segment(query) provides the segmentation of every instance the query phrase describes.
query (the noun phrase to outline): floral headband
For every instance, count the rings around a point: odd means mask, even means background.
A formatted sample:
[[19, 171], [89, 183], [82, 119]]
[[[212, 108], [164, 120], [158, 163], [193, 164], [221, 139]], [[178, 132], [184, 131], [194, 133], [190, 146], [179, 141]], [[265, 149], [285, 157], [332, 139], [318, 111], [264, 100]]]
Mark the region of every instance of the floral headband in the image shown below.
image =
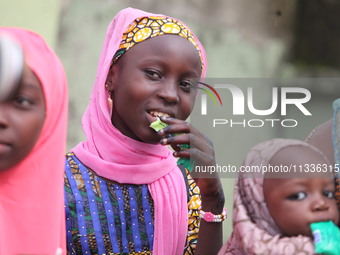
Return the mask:
[[138, 18], [131, 23], [126, 31], [123, 35], [122, 40], [118, 49], [114, 55], [111, 65], [117, 62], [118, 59], [129, 49], [136, 44], [150, 38], [161, 35], [167, 34], [171, 34], [178, 35], [190, 41], [194, 45], [198, 52], [200, 57], [202, 69], [204, 64], [202, 59], [201, 52], [195, 38], [189, 29], [183, 24], [179, 21], [172, 18], [167, 17], [163, 16], [154, 16], [150, 17], [144, 17]]

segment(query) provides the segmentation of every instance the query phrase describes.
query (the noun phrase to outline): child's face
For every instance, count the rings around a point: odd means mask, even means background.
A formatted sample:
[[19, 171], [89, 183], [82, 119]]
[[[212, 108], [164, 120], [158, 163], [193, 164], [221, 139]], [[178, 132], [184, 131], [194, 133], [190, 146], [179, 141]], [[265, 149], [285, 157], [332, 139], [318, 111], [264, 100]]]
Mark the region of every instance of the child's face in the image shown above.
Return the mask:
[[162, 35], [149, 39], [134, 46], [125, 53], [112, 68], [108, 75], [107, 82], [108, 88], [112, 93], [113, 105], [112, 124], [125, 135], [133, 139], [149, 143], [158, 143], [160, 138], [153, 129], [149, 127], [150, 123], [156, 120], [155, 116], [168, 116], [179, 119], [184, 120], [189, 116], [195, 101], [195, 92], [190, 92], [201, 75], [201, 64], [198, 52], [191, 42], [179, 36], [171, 35]]
[[23, 74], [23, 77], [18, 90], [12, 98], [4, 102], [0, 102], [0, 171], [7, 169], [17, 164], [27, 156], [34, 146], [38, 138], [45, 119], [45, 105], [43, 91], [39, 80], [29, 68], [25, 66]]
[[299, 234], [312, 237], [309, 225], [314, 222], [326, 221], [331, 220], [336, 224], [338, 224], [339, 218], [339, 214], [334, 196], [335, 187], [333, 178], [286, 178], [268, 179], [270, 178], [264, 180], [264, 185], [263, 189], [266, 203], [270, 213], [278, 227], [286, 236], [295, 236]]

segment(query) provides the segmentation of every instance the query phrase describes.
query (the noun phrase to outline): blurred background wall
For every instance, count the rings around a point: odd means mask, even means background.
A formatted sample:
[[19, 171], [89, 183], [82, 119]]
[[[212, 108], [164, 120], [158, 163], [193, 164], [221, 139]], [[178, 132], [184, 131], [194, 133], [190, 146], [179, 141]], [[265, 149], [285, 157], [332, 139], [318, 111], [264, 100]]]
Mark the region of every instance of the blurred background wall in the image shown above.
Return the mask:
[[[68, 148], [71, 148], [84, 138], [81, 127], [81, 117], [88, 103], [92, 84], [95, 78], [97, 64], [107, 25], [118, 11], [129, 6], [143, 9], [147, 11], [166, 14], [181, 19], [191, 27], [206, 48], [209, 64], [207, 78], [261, 78], [284, 77], [339, 77], [340, 51], [339, 43], [340, 37], [340, 23], [339, 19], [340, 3], [335, 0], [308, 1], [303, 0], [150, 0], [11, 0], [0, 0], [0, 26], [18, 26], [31, 29], [43, 35], [60, 57], [65, 67], [69, 81], [70, 95]], [[223, 139], [214, 141], [217, 160], [222, 157], [232, 164], [240, 165], [248, 150], [257, 143], [277, 136], [304, 139], [313, 127], [332, 117], [331, 103], [340, 93], [338, 85], [324, 86], [310, 84], [314, 104], [310, 106], [313, 113], [313, 118], [306, 120], [306, 124], [299, 128], [280, 130], [265, 127], [256, 133], [251, 131], [240, 134], [238, 129], [224, 129]], [[222, 178], [227, 205], [231, 215], [232, 209], [233, 178]], [[226, 240], [231, 231], [231, 216], [224, 224], [224, 239]], [[203, 122], [201, 127], [209, 136], [213, 136], [213, 128]], [[263, 102], [272, 100], [266, 95], [262, 95]], [[296, 113], [291, 112], [291, 117]]]

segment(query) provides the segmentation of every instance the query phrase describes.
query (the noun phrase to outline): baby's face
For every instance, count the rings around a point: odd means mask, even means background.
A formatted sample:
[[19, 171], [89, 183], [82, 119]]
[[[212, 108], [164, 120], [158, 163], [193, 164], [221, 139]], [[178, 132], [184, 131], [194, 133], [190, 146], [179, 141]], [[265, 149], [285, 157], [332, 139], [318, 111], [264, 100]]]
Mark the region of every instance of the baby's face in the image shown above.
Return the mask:
[[263, 188], [265, 200], [270, 213], [279, 229], [287, 236], [294, 236], [301, 235], [313, 237], [309, 226], [311, 223], [332, 220], [337, 226], [339, 219], [339, 213], [334, 196], [335, 188], [333, 178], [276, 178], [274, 179], [268, 178], [264, 180], [264, 186]]

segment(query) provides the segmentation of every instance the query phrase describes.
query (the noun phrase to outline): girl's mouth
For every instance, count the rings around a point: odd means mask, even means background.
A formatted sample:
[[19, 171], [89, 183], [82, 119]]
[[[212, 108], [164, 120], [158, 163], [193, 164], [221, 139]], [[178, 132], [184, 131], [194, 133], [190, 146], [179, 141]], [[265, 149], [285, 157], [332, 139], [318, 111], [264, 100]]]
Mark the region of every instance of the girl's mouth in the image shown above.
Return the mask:
[[170, 114], [158, 111], [150, 111], [149, 114], [153, 117], [153, 121], [152, 122], [157, 120], [157, 118], [164, 117], [170, 117]]
[[10, 153], [8, 152], [11, 150], [11, 146], [10, 145], [6, 143], [1, 143], [0, 141], [0, 154]]

